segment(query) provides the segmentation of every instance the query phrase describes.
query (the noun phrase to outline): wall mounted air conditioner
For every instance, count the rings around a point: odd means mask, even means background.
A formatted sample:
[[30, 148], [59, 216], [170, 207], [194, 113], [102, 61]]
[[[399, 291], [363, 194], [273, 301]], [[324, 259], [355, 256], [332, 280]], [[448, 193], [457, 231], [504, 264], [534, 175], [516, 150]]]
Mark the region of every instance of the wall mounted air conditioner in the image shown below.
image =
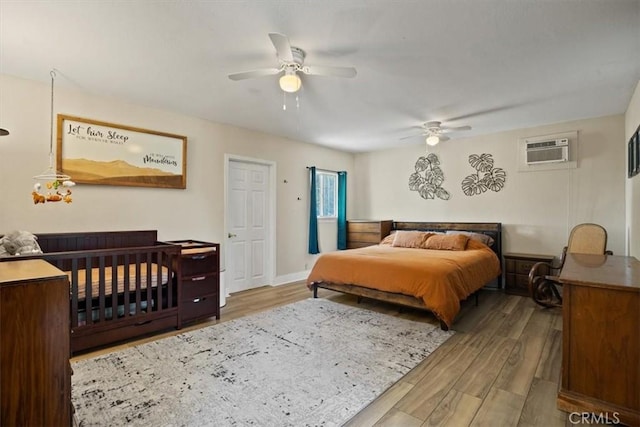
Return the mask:
[[548, 163], [567, 162], [569, 159], [569, 142], [567, 138], [558, 139], [532, 142], [526, 142], [526, 163], [529, 165]]

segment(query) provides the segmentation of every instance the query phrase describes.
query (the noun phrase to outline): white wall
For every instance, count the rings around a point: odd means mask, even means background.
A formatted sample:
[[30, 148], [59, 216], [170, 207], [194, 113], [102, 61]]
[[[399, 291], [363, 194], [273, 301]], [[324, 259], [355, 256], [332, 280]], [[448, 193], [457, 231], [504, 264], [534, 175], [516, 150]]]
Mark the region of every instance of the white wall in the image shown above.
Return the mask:
[[[630, 255], [640, 259], [640, 174], [626, 180], [625, 184], [626, 200], [627, 242]], [[625, 133], [624, 148], [626, 154], [627, 152], [627, 145], [629, 140], [640, 124], [640, 80], [636, 87], [625, 115]]]
[[[352, 177], [354, 158], [351, 154], [160, 110], [125, 103], [116, 99], [100, 97], [69, 88], [69, 83], [56, 81], [54, 112], [187, 136], [187, 190], [150, 188], [81, 185], [75, 186], [73, 204], [57, 204], [33, 205], [31, 195], [34, 176], [48, 167], [50, 110], [50, 85], [0, 74], [0, 126], [11, 130], [11, 135], [0, 138], [0, 233], [21, 229], [37, 232], [93, 231], [148, 229], [157, 229], [160, 240], [197, 239], [225, 243], [224, 216], [224, 153], [276, 162], [277, 173], [276, 277], [296, 277], [317, 258], [307, 254], [308, 204], [308, 173], [305, 166], [348, 171]], [[333, 234], [320, 237], [328, 250], [335, 239], [335, 224], [322, 225], [319, 231]], [[353, 194], [350, 184], [347, 195]]]
[[[349, 218], [370, 218], [412, 221], [448, 221], [501, 222], [503, 226], [503, 244], [506, 251], [559, 255], [568, 238], [569, 231], [576, 223], [593, 222], [601, 224], [607, 229], [609, 237], [608, 248], [623, 255], [625, 246], [625, 153], [622, 142], [624, 138], [624, 115], [592, 119], [570, 122], [468, 138], [458, 138], [443, 142], [430, 150], [439, 156], [445, 177], [443, 186], [452, 196], [448, 201], [438, 199], [428, 200], [422, 199], [417, 192], [409, 190], [408, 181], [417, 159], [425, 153], [425, 143], [388, 150], [357, 155], [355, 168], [358, 179], [356, 185], [355, 208]], [[518, 172], [517, 155], [518, 139], [570, 131], [578, 131], [578, 167], [574, 169], [527, 172]], [[465, 196], [461, 189], [461, 182], [468, 175], [476, 171], [468, 163], [469, 154], [492, 153], [495, 167], [503, 168], [507, 174], [505, 187], [499, 192], [490, 191], [474, 196]]]

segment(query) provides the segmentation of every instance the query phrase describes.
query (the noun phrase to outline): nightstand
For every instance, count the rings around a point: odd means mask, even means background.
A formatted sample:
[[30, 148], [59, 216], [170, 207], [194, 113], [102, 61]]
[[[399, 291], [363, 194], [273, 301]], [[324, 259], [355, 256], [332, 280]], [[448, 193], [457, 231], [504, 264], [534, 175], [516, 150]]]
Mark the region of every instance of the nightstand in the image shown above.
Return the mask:
[[[533, 265], [538, 262], [544, 262], [551, 263], [555, 256], [548, 255], [517, 253], [504, 253], [504, 288], [506, 293], [530, 297], [528, 286], [528, 275]], [[542, 269], [540, 273], [549, 274], [550, 271]]]
[[182, 323], [205, 319], [211, 317], [220, 318], [220, 293], [219, 268], [220, 244], [192, 240], [180, 240], [168, 242], [182, 247], [180, 260], [182, 285], [180, 292], [179, 315]]

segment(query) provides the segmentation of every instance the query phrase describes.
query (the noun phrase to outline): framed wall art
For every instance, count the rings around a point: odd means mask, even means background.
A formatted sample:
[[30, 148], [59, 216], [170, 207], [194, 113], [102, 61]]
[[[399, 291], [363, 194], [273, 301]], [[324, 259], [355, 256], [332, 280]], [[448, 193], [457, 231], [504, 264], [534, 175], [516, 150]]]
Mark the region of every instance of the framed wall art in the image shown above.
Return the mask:
[[153, 187], [186, 189], [186, 170], [187, 138], [183, 136], [83, 118], [58, 114], [57, 124], [57, 169], [63, 173], [72, 176], [75, 182], [85, 184]]
[[631, 137], [628, 143], [628, 177], [630, 178], [640, 173], [640, 125]]

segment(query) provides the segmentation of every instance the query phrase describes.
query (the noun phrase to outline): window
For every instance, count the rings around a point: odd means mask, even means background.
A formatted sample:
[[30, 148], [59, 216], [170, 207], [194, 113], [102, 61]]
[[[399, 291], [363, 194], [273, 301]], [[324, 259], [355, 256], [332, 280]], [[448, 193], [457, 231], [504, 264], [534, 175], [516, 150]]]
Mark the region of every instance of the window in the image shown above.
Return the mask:
[[318, 171], [316, 173], [316, 191], [317, 213], [318, 218], [337, 218], [337, 173]]

